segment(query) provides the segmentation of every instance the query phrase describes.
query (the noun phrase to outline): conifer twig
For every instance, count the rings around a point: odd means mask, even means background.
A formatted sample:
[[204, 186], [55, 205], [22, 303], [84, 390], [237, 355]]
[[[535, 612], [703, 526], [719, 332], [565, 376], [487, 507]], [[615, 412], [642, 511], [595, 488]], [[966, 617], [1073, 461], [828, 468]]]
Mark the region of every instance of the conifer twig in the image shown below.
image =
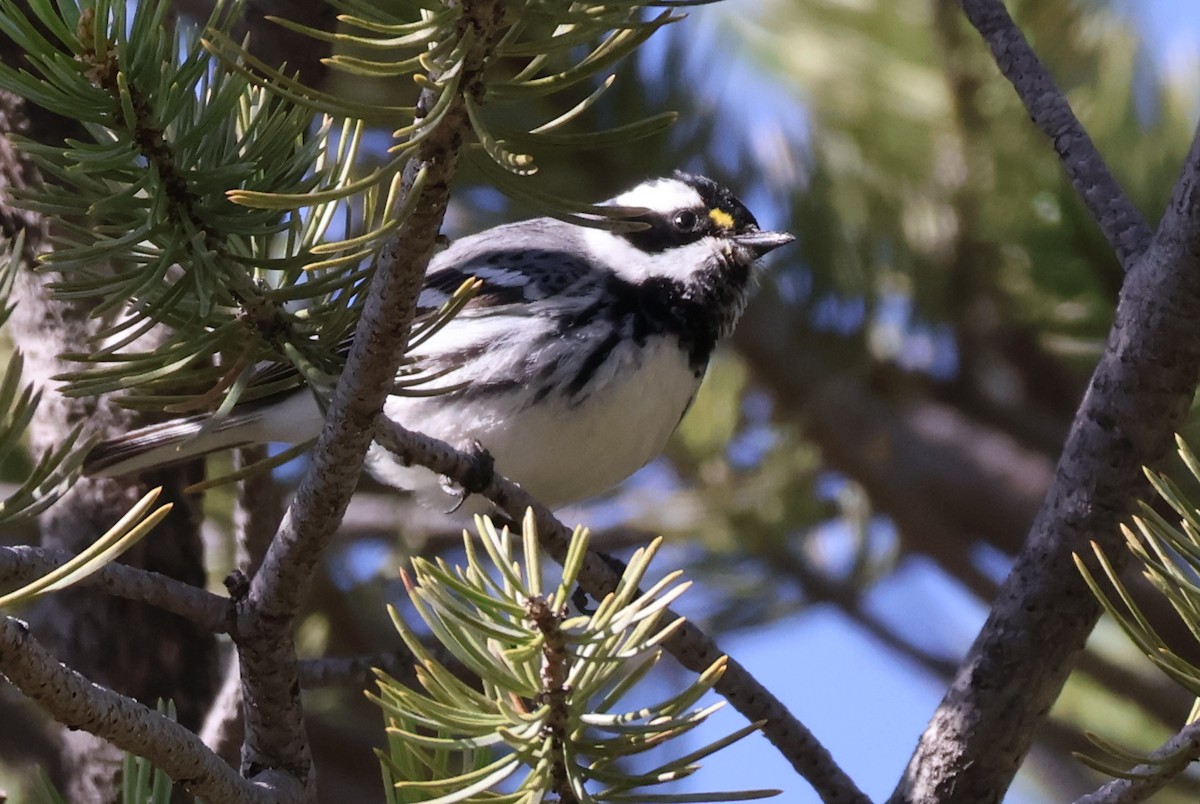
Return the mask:
[[[228, 630], [231, 613], [228, 600], [189, 583], [155, 572], [122, 563], [113, 562], [101, 567], [75, 585], [97, 587], [117, 597], [144, 602], [187, 619], [210, 633], [223, 633]], [[44, 548], [23, 546], [0, 547], [0, 582], [19, 585], [44, 575], [66, 563], [75, 555], [66, 549]]]
[[[725, 673], [714, 688], [750, 722], [763, 721], [762, 733], [827, 802], [865, 804], [869, 801], [811, 732], [778, 699], [734, 659], [730, 658]], [[388, 420], [380, 419], [376, 426], [375, 440], [400, 457], [403, 462], [420, 465], [446, 476], [467, 488], [478, 477], [478, 456], [457, 449], [434, 438], [408, 430]], [[494, 472], [476, 492], [494, 502], [512, 521], [520, 522], [527, 508], [533, 508], [540, 545], [560, 564], [566, 556], [572, 533], [553, 513], [514, 482]], [[703, 672], [724, 654], [712, 638], [690, 622], [685, 622], [663, 644], [681, 665], [697, 673]], [[611, 564], [595, 552], [590, 550], [579, 576], [579, 584], [597, 600], [616, 589], [621, 575]], [[669, 610], [663, 615], [668, 619], [680, 616]]]
[[1200, 721], [1193, 721], [1174, 735], [1149, 758], [1162, 761], [1154, 764], [1141, 764], [1129, 770], [1129, 778], [1115, 779], [1093, 792], [1077, 799], [1073, 804], [1129, 804], [1145, 801], [1180, 775], [1194, 762], [1200, 759]]
[[1067, 100], [1008, 13], [1001, 0], [960, 0], [964, 13], [989, 46], [1001, 73], [1010, 81], [1026, 108], [1033, 122], [1050, 140], [1069, 178], [1114, 251], [1122, 267], [1128, 271], [1150, 243], [1152, 231], [1108, 170], [1103, 158], [1071, 109]]

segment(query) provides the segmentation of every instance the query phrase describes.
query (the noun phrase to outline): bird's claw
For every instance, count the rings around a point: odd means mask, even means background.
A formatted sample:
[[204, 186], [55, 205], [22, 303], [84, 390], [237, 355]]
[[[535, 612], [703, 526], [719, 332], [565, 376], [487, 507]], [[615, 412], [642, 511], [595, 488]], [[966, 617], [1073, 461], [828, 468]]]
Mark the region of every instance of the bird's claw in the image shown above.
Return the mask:
[[449, 495], [456, 498], [455, 504], [445, 513], [450, 514], [457, 512], [471, 494], [478, 494], [489, 488], [495, 476], [494, 459], [479, 441], [473, 441], [470, 447], [470, 459], [461, 483], [447, 476], [441, 476], [441, 488]]
[[495, 476], [495, 465], [493, 457], [479, 441], [473, 441], [470, 450], [471, 459], [463, 480], [462, 486], [466, 494], [480, 494], [490, 486]]

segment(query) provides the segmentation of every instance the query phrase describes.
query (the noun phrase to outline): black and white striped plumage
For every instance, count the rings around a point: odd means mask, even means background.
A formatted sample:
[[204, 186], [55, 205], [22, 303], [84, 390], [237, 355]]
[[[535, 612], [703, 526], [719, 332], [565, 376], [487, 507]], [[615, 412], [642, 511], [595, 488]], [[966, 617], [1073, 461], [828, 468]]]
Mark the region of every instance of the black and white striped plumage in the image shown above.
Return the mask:
[[[460, 446], [477, 441], [490, 452], [498, 469], [551, 506], [588, 497], [615, 485], [659, 454], [696, 393], [715, 344], [732, 331], [744, 307], [754, 260], [791, 240], [791, 235], [760, 231], [753, 216], [729, 191], [706, 178], [679, 173], [672, 177], [645, 182], [606, 203], [649, 210], [639, 217], [649, 228], [622, 234], [543, 218], [499, 226], [459, 240], [432, 260], [419, 301], [419, 313], [435, 310], [471, 275], [483, 281], [479, 292], [454, 320], [414, 351], [419, 365], [431, 372], [447, 371], [445, 384], [466, 383], [461, 389], [434, 397], [389, 396], [383, 412], [390, 419]], [[194, 439], [203, 419], [196, 417], [154, 425], [98, 446], [89, 458], [88, 472], [110, 475], [122, 474], [245, 443], [300, 442], [318, 434], [323, 418], [311, 394], [303, 391], [237, 409], [219, 429]], [[367, 457], [367, 468], [381, 481], [447, 504], [452, 502], [429, 470], [403, 466], [376, 444]]]

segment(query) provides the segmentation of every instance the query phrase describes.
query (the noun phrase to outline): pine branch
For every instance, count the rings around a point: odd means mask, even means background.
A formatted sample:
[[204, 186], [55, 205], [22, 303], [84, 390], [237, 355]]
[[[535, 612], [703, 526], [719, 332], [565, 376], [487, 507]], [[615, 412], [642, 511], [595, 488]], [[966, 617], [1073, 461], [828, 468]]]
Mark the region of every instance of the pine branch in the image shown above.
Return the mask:
[[[344, 686], [359, 689], [366, 689], [378, 679], [375, 671], [379, 670], [409, 686], [417, 683], [415, 672], [416, 661], [412, 653], [405, 648], [390, 652], [351, 657], [326, 657], [301, 661], [298, 666], [302, 687], [309, 688], [324, 686]], [[434, 644], [429, 651], [444, 664], [452, 664], [453, 660], [446, 651]]]
[[304, 731], [292, 627], [312, 580], [316, 564], [332, 538], [354, 490], [373, 429], [400, 362], [424, 271], [432, 253], [449, 197], [449, 184], [456, 168], [459, 150], [470, 127], [465, 97], [481, 90], [483, 65], [503, 15], [503, 6], [495, 0], [480, 0], [463, 4], [459, 32], [471, 31], [471, 43], [461, 63], [462, 74], [447, 111], [423, 139], [405, 171], [405, 194], [421, 193], [412, 214], [381, 253], [347, 362], [310, 466], [245, 597], [238, 601], [238, 622], [234, 636], [239, 650], [247, 734], [243, 749], [243, 772], [252, 777], [267, 768], [282, 768], [310, 790], [313, 782], [310, 751]]
[[1073, 804], [1130, 804], [1147, 800], [1188, 769], [1192, 763], [1200, 760], [1200, 721], [1194, 721], [1183, 728], [1149, 757], [1157, 762], [1138, 765], [1127, 772], [1128, 777], [1109, 782], [1094, 792], [1078, 798]]
[[927, 801], [951, 797], [983, 804], [1000, 801], [1029, 748], [1034, 735], [1074, 665], [1101, 609], [1074, 566], [1073, 553], [1090, 553], [1088, 541], [1095, 541], [1119, 569], [1127, 560], [1118, 526], [1148, 489], [1141, 467], [1156, 464], [1170, 451], [1200, 378], [1200, 342], [1195, 336], [1195, 322], [1200, 315], [1200, 221], [1200, 135], [1194, 141], [1162, 221], [1148, 247], [1127, 275], [1106, 347], [1073, 424], [1051, 486], [1030, 533], [986, 623], [921, 740], [891, 801]]
[[[780, 701], [735, 660], [730, 658], [724, 674], [714, 689], [751, 722], [763, 721], [762, 733], [827, 802], [864, 802], [868, 801], [820, 742]], [[480, 483], [479, 456], [458, 450], [443, 442], [381, 419], [376, 425], [375, 440], [400, 457], [401, 461], [424, 466], [491, 500], [514, 521], [520, 522], [527, 508], [533, 510], [541, 546], [560, 564], [566, 557], [572, 533], [548, 509], [513, 482], [495, 473]], [[724, 655], [713, 639], [687, 620], [662, 644], [686, 668], [700, 674]], [[594, 552], [589, 552], [579, 576], [579, 584], [593, 597], [600, 599], [617, 588], [620, 575], [609, 562]], [[663, 616], [670, 618], [680, 616], [668, 609]]]
[[[205, 668], [212, 648], [211, 634], [171, 615], [110, 598], [90, 590], [70, 590], [49, 599], [39, 611], [43, 623], [54, 626], [48, 636], [64, 661], [122, 692], [151, 699], [165, 689], [178, 705], [182, 724], [197, 718], [206, 690]], [[74, 131], [71, 124], [43, 113], [26, 117], [28, 106], [5, 94], [0, 118], [0, 214], [7, 235], [24, 228], [26, 265], [15, 286], [17, 305], [11, 320], [11, 333], [24, 347], [28, 379], [36, 386], [51, 388], [51, 378], [67, 368], [59, 353], [92, 349], [93, 323], [89, 304], [52, 300], [48, 287], [58, 276], [32, 272], [35, 256], [48, 251], [51, 221], [36, 212], [12, 212], [7, 205], [18, 195], [43, 185], [29, 154], [12, 150], [12, 134], [21, 130], [39, 142], [61, 145], [64, 130]], [[104, 532], [99, 523], [116, 522], [146, 489], [120, 488], [115, 482], [78, 481], [64, 500], [40, 518], [43, 544], [78, 552]], [[202, 584], [201, 547], [189, 500], [182, 495], [185, 471], [163, 472], [158, 478], [180, 504], [162, 525], [157, 540], [139, 546], [128, 561]], [[51, 449], [74, 422], [86, 421], [93, 430], [115, 432], [129, 430], [132, 417], [110, 405], [47, 393], [39, 405], [28, 436], [35, 453]], [[63, 753], [75, 752], [63, 765], [70, 771], [66, 793], [75, 800], [86, 800], [113, 792], [106, 747], [93, 741], [76, 741], [73, 736]], [[24, 64], [27, 55], [7, 37], [0, 37], [0, 59], [6, 66]], [[106, 631], [106, 651], [87, 650], [97, 633], [120, 621], [122, 629]], [[143, 644], [149, 632], [162, 642], [163, 653], [147, 653]], [[153, 678], [154, 693], [142, 682]], [[113, 691], [114, 700], [127, 700]]]

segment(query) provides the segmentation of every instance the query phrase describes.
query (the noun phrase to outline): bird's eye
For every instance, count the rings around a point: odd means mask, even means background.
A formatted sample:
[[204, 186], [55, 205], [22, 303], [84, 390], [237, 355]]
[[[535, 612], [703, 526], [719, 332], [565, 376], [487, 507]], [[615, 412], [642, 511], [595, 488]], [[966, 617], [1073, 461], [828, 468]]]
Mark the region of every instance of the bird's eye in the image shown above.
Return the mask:
[[691, 231], [696, 227], [697, 221], [697, 217], [695, 213], [689, 210], [685, 210], [677, 213], [673, 219], [673, 223], [676, 228], [682, 231]]

